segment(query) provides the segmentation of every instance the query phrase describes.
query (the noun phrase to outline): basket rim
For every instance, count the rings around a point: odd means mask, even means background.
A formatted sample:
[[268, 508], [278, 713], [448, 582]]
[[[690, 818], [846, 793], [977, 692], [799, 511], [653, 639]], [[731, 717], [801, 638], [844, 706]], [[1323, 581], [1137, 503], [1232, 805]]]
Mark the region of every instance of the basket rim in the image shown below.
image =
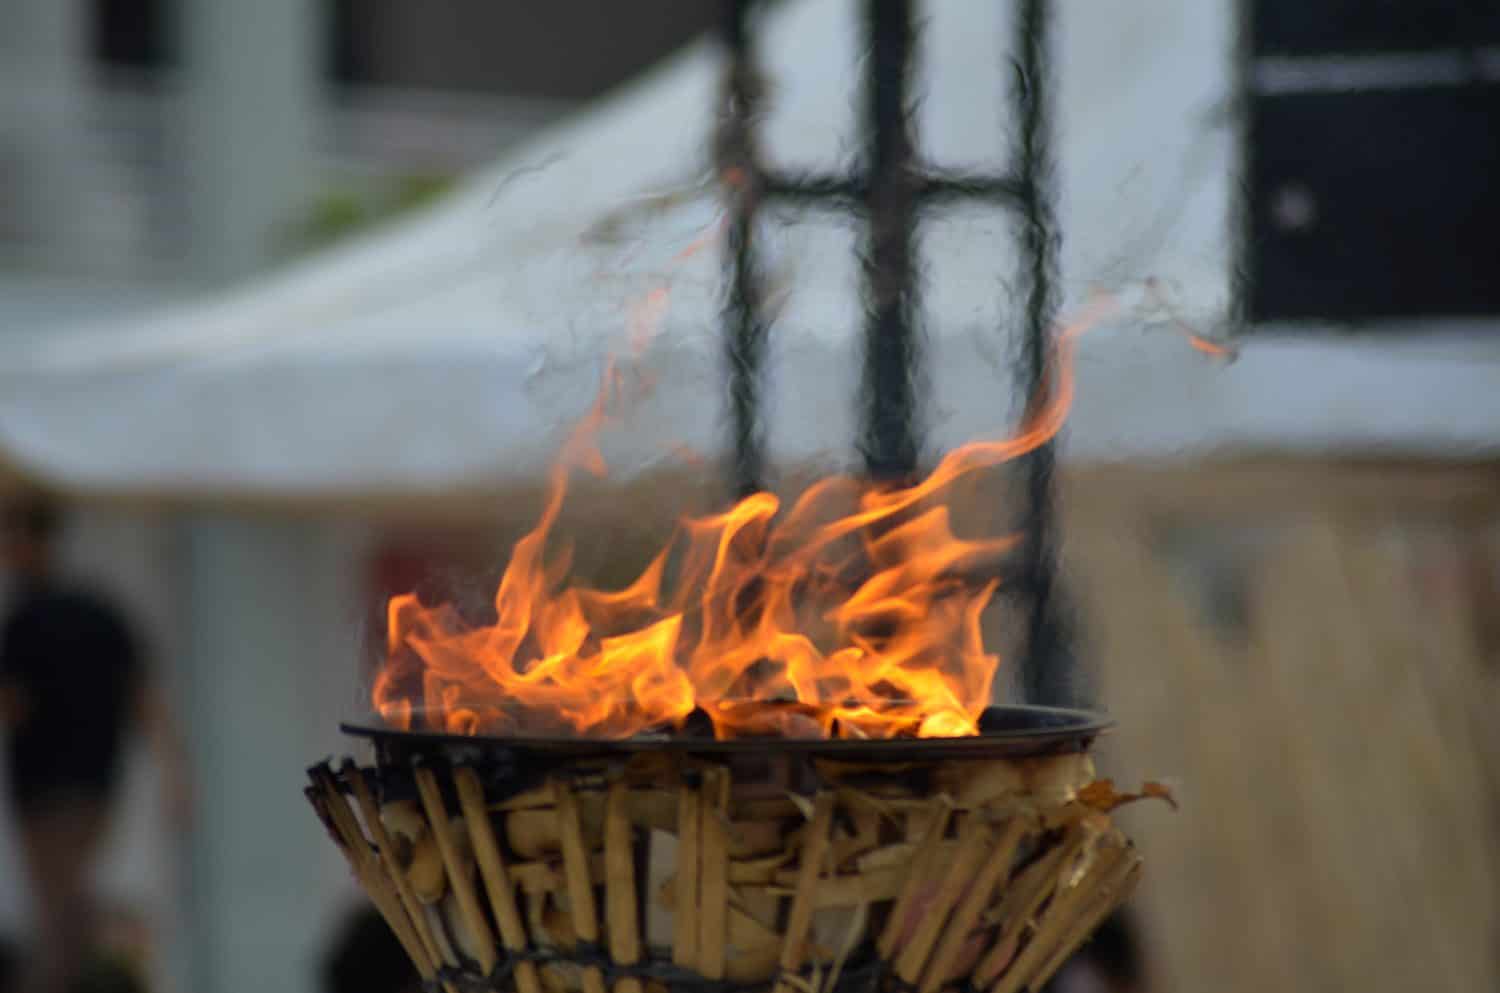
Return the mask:
[[937, 738], [839, 739], [750, 737], [721, 740], [659, 734], [616, 739], [551, 736], [521, 736], [465, 735], [433, 731], [405, 731], [382, 725], [377, 716], [340, 723], [340, 731], [353, 737], [368, 739], [378, 747], [393, 746], [420, 751], [515, 751], [577, 757], [663, 752], [684, 754], [727, 755], [768, 751], [834, 758], [883, 760], [922, 759], [952, 756], [1014, 756], [1086, 749], [1098, 735], [1113, 728], [1115, 721], [1102, 713], [1080, 709], [1033, 705], [1004, 705], [987, 708], [981, 721], [991, 727], [974, 736]]

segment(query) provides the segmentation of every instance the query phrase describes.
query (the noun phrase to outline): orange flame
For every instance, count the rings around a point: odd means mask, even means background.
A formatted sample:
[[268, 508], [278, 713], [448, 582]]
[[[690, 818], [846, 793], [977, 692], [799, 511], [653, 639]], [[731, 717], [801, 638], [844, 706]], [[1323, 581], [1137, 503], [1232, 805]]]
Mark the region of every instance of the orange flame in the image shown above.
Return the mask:
[[1174, 329], [1185, 338], [1189, 346], [1200, 353], [1232, 363], [1238, 358], [1238, 349], [1231, 345], [1208, 337], [1198, 332], [1177, 314], [1164, 292], [1160, 281], [1154, 277], [1148, 277], [1145, 281], [1145, 289], [1148, 296], [1157, 307], [1166, 314]]
[[[944, 492], [958, 479], [1034, 450], [1056, 435], [1072, 402], [1072, 340], [1093, 318], [1062, 330], [1042, 400], [1013, 438], [965, 445], [947, 454], [928, 477], [909, 487], [877, 488], [851, 477], [833, 476], [814, 484], [787, 508], [769, 491], [751, 494], [720, 515], [686, 519], [636, 580], [623, 590], [602, 591], [568, 580], [568, 549], [547, 549], [574, 467], [603, 473], [603, 459], [593, 442], [621, 388], [612, 365], [593, 408], [565, 444], [552, 472], [540, 521], [516, 545], [493, 600], [493, 621], [471, 624], [452, 605], [426, 607], [411, 593], [390, 600], [388, 655], [374, 686], [373, 703], [389, 725], [408, 730], [617, 738], [678, 726], [697, 708], [707, 714], [718, 736], [950, 737], [976, 734], [1000, 660], [984, 646], [979, 621], [998, 584], [974, 580], [1015, 544], [1013, 538], [959, 539], [951, 530]], [[652, 295], [646, 307], [658, 317], [665, 300]]]

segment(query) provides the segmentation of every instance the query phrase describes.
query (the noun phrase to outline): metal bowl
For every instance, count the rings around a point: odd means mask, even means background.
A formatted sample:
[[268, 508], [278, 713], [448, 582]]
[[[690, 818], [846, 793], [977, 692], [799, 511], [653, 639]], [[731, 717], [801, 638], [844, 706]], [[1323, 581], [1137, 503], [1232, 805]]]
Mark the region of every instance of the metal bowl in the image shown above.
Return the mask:
[[979, 735], [949, 738], [848, 739], [753, 737], [718, 740], [709, 737], [657, 734], [621, 739], [596, 739], [573, 737], [469, 736], [435, 732], [406, 732], [383, 726], [377, 720], [341, 724], [344, 733], [372, 741], [380, 766], [387, 767], [437, 761], [455, 764], [555, 762], [659, 752], [705, 757], [773, 753], [875, 762], [970, 758], [1021, 757], [1087, 750], [1094, 739], [1114, 723], [1095, 711], [1018, 705], [991, 707], [981, 716]]

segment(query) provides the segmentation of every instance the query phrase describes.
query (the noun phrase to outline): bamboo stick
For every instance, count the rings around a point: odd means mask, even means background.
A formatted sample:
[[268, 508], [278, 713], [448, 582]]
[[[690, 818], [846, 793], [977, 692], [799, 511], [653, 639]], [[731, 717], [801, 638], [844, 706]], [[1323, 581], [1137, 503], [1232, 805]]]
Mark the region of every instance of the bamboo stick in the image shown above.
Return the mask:
[[403, 801], [388, 804], [379, 811], [381, 825], [388, 837], [406, 842], [410, 848], [410, 857], [400, 868], [408, 888], [421, 904], [431, 904], [442, 900], [447, 884], [440, 852], [426, 816], [415, 802]]
[[728, 860], [729, 856], [728, 817], [729, 770], [716, 768], [705, 771], [700, 816], [701, 871], [699, 905], [698, 972], [709, 980], [723, 979], [725, 972], [728, 904]]
[[1078, 950], [1108, 916], [1128, 899], [1139, 879], [1142, 861], [1138, 855], [1133, 854], [1120, 860], [1110, 877], [1097, 886], [1094, 898], [1087, 905], [1073, 925], [1057, 944], [1055, 951], [1040, 968], [1029, 984], [1032, 989], [1041, 989]]
[[390, 884], [381, 874], [366, 840], [338, 787], [331, 771], [325, 766], [311, 770], [317, 789], [308, 796], [337, 846], [344, 854], [360, 883], [425, 980], [432, 980], [436, 975], [436, 966], [428, 955]]
[[814, 802], [813, 817], [804, 841], [799, 882], [794, 896], [784, 937], [779, 964], [780, 973], [773, 993], [792, 993], [794, 987], [789, 978], [801, 965], [804, 957], [806, 936], [811, 924], [814, 904], [814, 894], [828, 845], [834, 807], [834, 795], [826, 791], [818, 794]]
[[1050, 806], [1065, 803], [1075, 789], [1094, 779], [1093, 757], [1086, 753], [1070, 753], [1030, 759], [991, 762], [980, 765], [975, 763], [951, 764], [943, 772], [944, 787], [954, 798], [954, 805], [962, 809], [988, 807], [1004, 799], [1022, 797], [1041, 801]]
[[970, 815], [961, 827], [958, 856], [951, 862], [933, 898], [922, 911], [922, 916], [897, 956], [895, 966], [898, 977], [907, 984], [915, 984], [953, 904], [957, 901], [965, 885], [972, 881], [972, 875], [993, 841], [993, 834], [980, 817]]
[[[894, 866], [849, 875], [821, 876], [814, 898], [814, 908], [818, 910], [852, 906], [862, 903], [874, 903], [897, 899], [902, 891], [908, 876], [903, 868]], [[800, 874], [800, 869], [779, 871], [773, 885], [761, 887], [746, 886], [748, 893], [758, 889], [776, 896], [795, 896]]]
[[[454, 783], [484, 885], [504, 946], [513, 958], [528, 949], [528, 939], [516, 900], [515, 890], [493, 829], [478, 776], [472, 768], [462, 767], [454, 770]], [[513, 969], [519, 993], [542, 993], [539, 978], [534, 962], [518, 958]]]
[[409, 921], [405, 919], [404, 912], [391, 913], [392, 908], [397, 907], [389, 882], [382, 877], [368, 842], [330, 769], [322, 767], [313, 774], [319, 793], [314, 797], [316, 810], [338, 846], [345, 855], [361, 882], [372, 889], [370, 895], [399, 937], [414, 938]]
[[782, 793], [766, 796], [736, 797], [733, 813], [738, 820], [746, 822], [780, 822], [796, 815], [799, 810], [797, 802], [790, 796]]
[[[637, 916], [637, 899], [634, 850], [628, 802], [629, 791], [624, 781], [616, 781], [610, 785], [606, 809], [605, 839], [607, 927], [611, 957], [617, 964], [631, 966], [639, 962], [642, 953]], [[626, 977], [615, 984], [615, 993], [642, 993], [643, 988], [640, 979]]]
[[976, 987], [987, 985], [1000, 975], [1012, 957], [1023, 930], [1028, 926], [1034, 913], [1055, 889], [1059, 869], [1080, 851], [1090, 836], [1090, 830], [1084, 823], [1074, 827], [1063, 841], [1025, 869], [1008, 887], [998, 906], [996, 915], [1000, 928], [991, 946], [975, 969], [971, 978]]
[[753, 822], [734, 822], [729, 825], [727, 838], [729, 855], [733, 858], [738, 859], [765, 857], [776, 854], [782, 850], [783, 840], [779, 823], [773, 820]]
[[394, 844], [382, 820], [379, 806], [362, 772], [351, 759], [342, 766], [342, 777], [351, 787], [366, 825], [379, 852], [381, 860], [412, 923], [417, 936], [433, 961], [441, 961], [440, 952], [422, 910], [422, 906], [397, 858]]
[[747, 909], [731, 906], [728, 913], [728, 938], [737, 950], [758, 953], [768, 951], [779, 953], [781, 942], [781, 935], [764, 921], [758, 918]]
[[[569, 783], [559, 781], [556, 786], [565, 875], [573, 927], [580, 943], [597, 946], [599, 939], [597, 913], [589, 864], [588, 852], [584, 844], [577, 797]], [[605, 993], [606, 988], [601, 970], [596, 966], [587, 966], [582, 970], [585, 993]]]
[[305, 790], [305, 794], [335, 845], [346, 860], [356, 878], [408, 955], [412, 956], [421, 974], [428, 979], [434, 974], [433, 967], [418, 945], [413, 944], [414, 933], [408, 930], [408, 922], [400, 920], [394, 915], [382, 892], [372, 888], [375, 884], [369, 877], [365, 866], [345, 836], [342, 828], [336, 823], [320, 782]]
[[951, 973], [983, 910], [987, 906], [996, 886], [1010, 873], [1018, 846], [1030, 829], [1025, 819], [1016, 816], [1007, 823], [993, 849], [988, 852], [988, 859], [952, 917], [927, 967], [918, 993], [935, 993], [952, 978]]
[[453, 936], [449, 932], [449, 925], [440, 903], [423, 904], [422, 911], [425, 925], [434, 936], [439, 952], [437, 962], [455, 969], [462, 969], [463, 963]]
[[830, 849], [831, 865], [835, 872], [846, 862], [877, 848], [879, 837], [880, 814], [866, 806], [858, 806], [851, 809], [845, 798], [857, 795], [857, 790], [841, 789], [836, 792], [838, 805], [849, 817], [855, 828], [854, 833], [839, 832]]
[[[861, 872], [883, 869], [899, 869], [904, 873], [910, 869], [912, 862], [923, 852], [922, 839], [914, 841], [905, 841], [885, 846], [857, 856], [854, 861], [856, 869]], [[956, 843], [948, 841], [939, 841], [932, 848], [929, 858], [944, 864], [956, 851]]]
[[1071, 926], [1085, 901], [1093, 895], [1100, 880], [1108, 878], [1124, 854], [1124, 849], [1111, 847], [1096, 853], [1092, 864], [1081, 878], [1069, 886], [1061, 882], [1036, 924], [1031, 938], [992, 987], [989, 993], [1016, 993], [1024, 988], [1035, 988], [1032, 979]]
[[[731, 888], [731, 895], [726, 917], [728, 943], [738, 950], [745, 948], [756, 950], [770, 942], [778, 953], [781, 945], [781, 933], [775, 930], [774, 914], [768, 914], [756, 907], [757, 897], [766, 894], [766, 889], [748, 890]], [[675, 898], [670, 890], [663, 894], [667, 910], [675, 910]]]
[[927, 818], [923, 836], [912, 859], [908, 862], [906, 881], [891, 911], [877, 945], [878, 954], [882, 961], [890, 962], [894, 956], [901, 931], [921, 888], [921, 882], [928, 874], [934, 861], [934, 855], [942, 841], [952, 809], [945, 803]]
[[449, 827], [449, 819], [435, 774], [431, 768], [419, 767], [412, 771], [445, 867], [461, 913], [481, 954], [479, 963], [485, 973], [493, 972], [497, 959], [494, 938], [480, 906], [470, 876], [466, 871]]
[[450, 891], [441, 902], [433, 908], [459, 953], [458, 965], [481, 961], [487, 951], [494, 952], [494, 943], [486, 943], [486, 936], [474, 933], [470, 919], [463, 912], [456, 893]]
[[728, 868], [728, 879], [731, 884], [740, 884], [753, 883], [768, 884], [774, 882], [782, 869], [795, 855], [795, 851], [783, 851], [770, 855], [742, 860], [731, 859]]
[[696, 789], [685, 783], [679, 787], [679, 817], [675, 903], [673, 923], [673, 964], [689, 969], [696, 968], [698, 957], [698, 925], [697, 921], [700, 817], [699, 813], [700, 797]]
[[868, 930], [869, 903], [862, 903], [854, 911], [827, 976], [826, 983], [822, 988], [830, 993], [836, 990], [845, 964]]

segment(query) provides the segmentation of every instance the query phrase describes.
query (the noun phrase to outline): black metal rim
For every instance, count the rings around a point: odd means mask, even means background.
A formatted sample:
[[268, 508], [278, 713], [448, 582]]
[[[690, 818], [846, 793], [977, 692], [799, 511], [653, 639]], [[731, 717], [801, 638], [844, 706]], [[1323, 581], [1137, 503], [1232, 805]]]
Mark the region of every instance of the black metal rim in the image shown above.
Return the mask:
[[772, 751], [778, 753], [835, 758], [886, 761], [939, 758], [1017, 756], [1083, 750], [1114, 724], [1106, 715], [1083, 710], [1025, 705], [990, 707], [982, 717], [980, 735], [954, 738], [842, 739], [743, 738], [724, 740], [656, 735], [614, 740], [561, 737], [468, 736], [430, 731], [412, 732], [381, 726], [378, 721], [341, 723], [343, 733], [369, 740], [383, 751], [393, 749], [411, 755], [465, 753], [495, 751], [579, 758], [657, 752], [710, 755], [730, 755]]

